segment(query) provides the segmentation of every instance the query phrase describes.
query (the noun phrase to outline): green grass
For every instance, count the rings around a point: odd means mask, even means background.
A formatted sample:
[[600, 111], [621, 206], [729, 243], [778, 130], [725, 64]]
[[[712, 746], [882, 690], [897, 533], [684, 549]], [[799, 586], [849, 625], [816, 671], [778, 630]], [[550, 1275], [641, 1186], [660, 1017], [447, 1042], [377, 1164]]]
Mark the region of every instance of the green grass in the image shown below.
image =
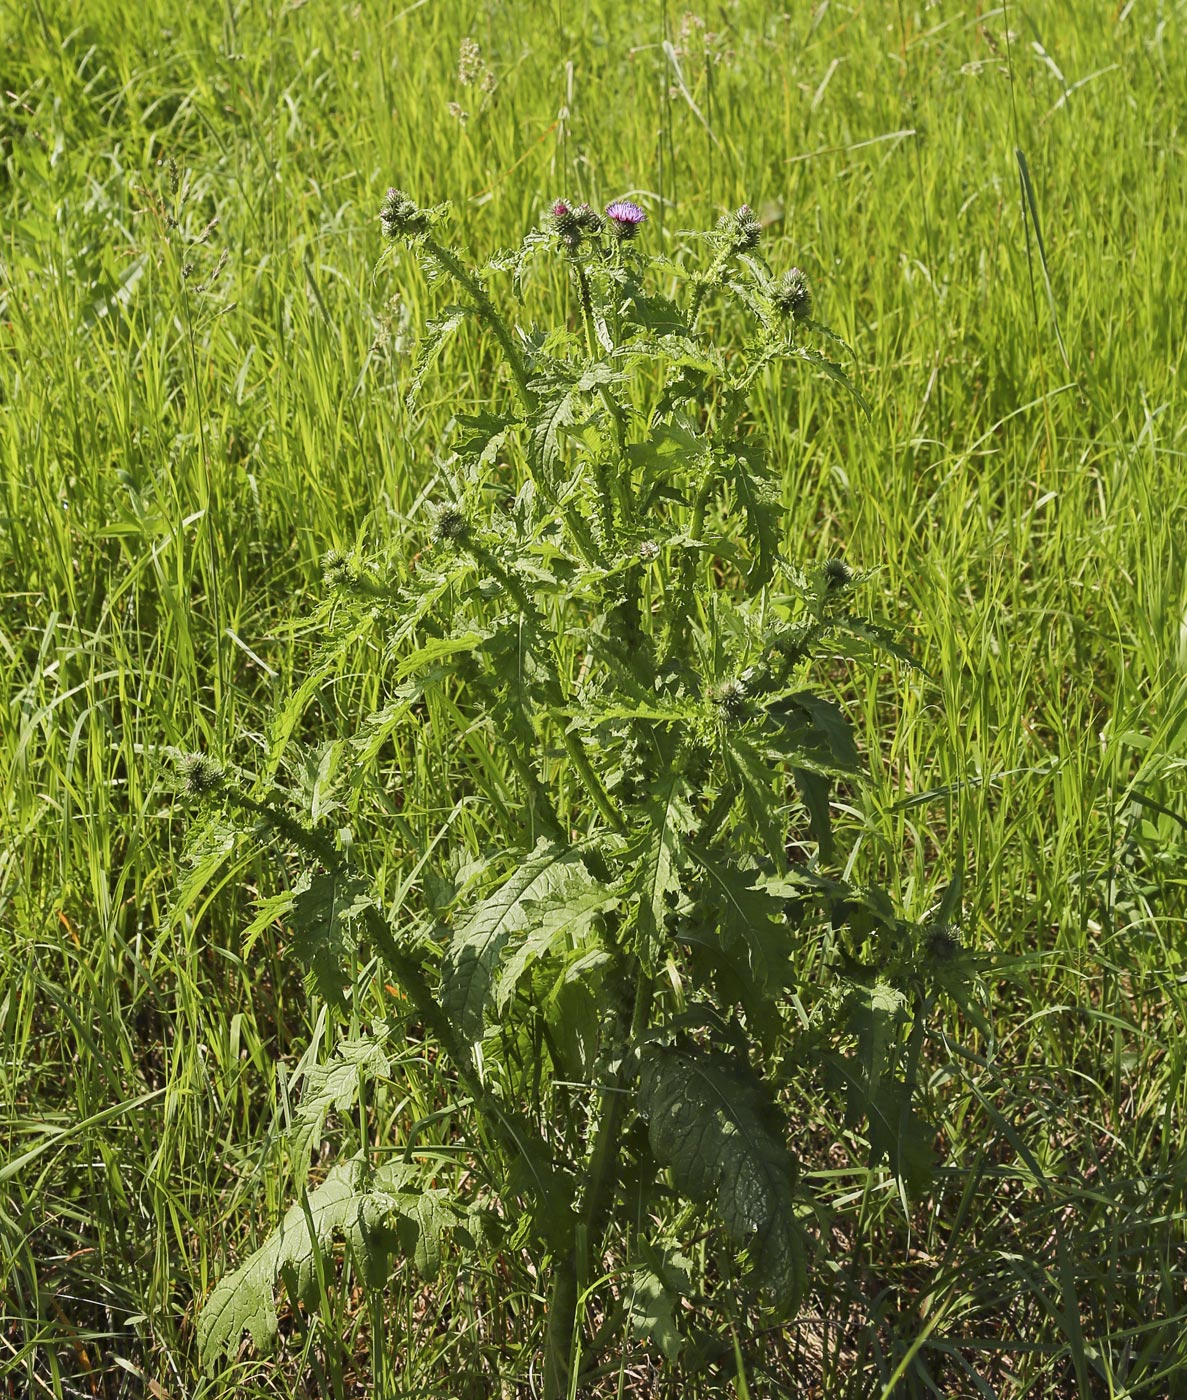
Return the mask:
[[[293, 1318], [283, 1355], [204, 1380], [194, 1370], [194, 1301], [285, 1209], [288, 1186], [278, 1139], [288, 1108], [274, 1075], [325, 1039], [275, 928], [244, 946], [254, 892], [274, 888], [275, 872], [249, 868], [182, 902], [184, 815], [174, 804], [166, 746], [260, 758], [274, 710], [317, 645], [308, 626], [326, 548], [396, 538], [415, 520], [453, 411], [481, 402], [491, 383], [491, 347], [465, 340], [416, 413], [403, 409], [413, 331], [440, 300], [406, 269], [381, 265], [376, 210], [388, 183], [454, 204], [456, 232], [479, 252], [516, 241], [559, 193], [596, 202], [631, 193], [653, 211], [647, 236], [680, 253], [684, 231], [747, 199], [765, 217], [771, 262], [808, 270], [822, 314], [855, 345], [870, 421], [808, 378], [764, 382], [756, 406], [785, 467], [792, 554], [878, 568], [870, 604], [907, 632], [930, 675], [838, 675], [876, 772], [852, 813], [859, 869], [879, 872], [916, 912], [962, 866], [970, 939], [994, 958], [983, 1001], [992, 1036], [967, 1025], [931, 1047], [927, 1095], [944, 1153], [935, 1193], [908, 1217], [821, 1093], [798, 1105], [805, 1168], [837, 1210], [836, 1246], [799, 1323], [777, 1336], [747, 1337], [691, 1395], [1187, 1395], [1184, 1198], [1187, 820], [1187, 489], [1183, 370], [1187, 17], [1181, 4], [795, 5], [786, 15], [753, 0], [707, 8], [721, 62], [681, 42], [681, 5], [497, 3], [115, 4], [8, 1], [0, 11], [0, 571], [0, 1396], [331, 1395], [423, 1396], [525, 1394], [540, 1314], [522, 1259], [449, 1274], [427, 1293], [398, 1273], [379, 1315], [334, 1289], [321, 1323]], [[407, 1074], [373, 1113], [375, 1141], [443, 1101], [430, 1058], [410, 1043]], [[408, 781], [439, 792], [440, 764], [463, 763], [444, 717], [403, 754]], [[605, 1394], [668, 1394], [642, 1359], [625, 1355]], [[459, 43], [476, 38], [495, 87], [458, 84]], [[373, 680], [339, 683], [336, 704], [361, 715]]]

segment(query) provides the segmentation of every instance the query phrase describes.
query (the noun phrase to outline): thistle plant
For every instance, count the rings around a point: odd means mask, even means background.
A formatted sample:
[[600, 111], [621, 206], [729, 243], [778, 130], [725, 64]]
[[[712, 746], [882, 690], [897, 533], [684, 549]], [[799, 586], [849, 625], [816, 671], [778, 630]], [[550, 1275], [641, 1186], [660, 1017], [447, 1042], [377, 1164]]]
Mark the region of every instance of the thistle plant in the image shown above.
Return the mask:
[[[395, 1253], [431, 1274], [445, 1249], [528, 1250], [547, 1286], [541, 1340], [544, 1395], [555, 1400], [632, 1334], [671, 1359], [692, 1357], [725, 1309], [790, 1316], [806, 1292], [823, 1211], [801, 1179], [788, 1095], [828, 1080], [846, 1095], [848, 1120], [908, 1194], [924, 1189], [931, 1166], [911, 1093], [925, 1025], [938, 988], [962, 985], [953, 893], [933, 917], [910, 922], [881, 890], [844, 879], [831, 819], [834, 784], [859, 784], [863, 765], [842, 709], [811, 677], [834, 658], [907, 653], [853, 607], [863, 577], [840, 560], [801, 569], [785, 555], [781, 477], [749, 411], [761, 375], [815, 369], [862, 401], [844, 369], [821, 349], [842, 342], [815, 319], [809, 281], [797, 268], [775, 278], [759, 252], [761, 228], [747, 207], [720, 220], [697, 271], [645, 253], [646, 212], [629, 199], [595, 210], [559, 198], [540, 231], [476, 269], [444, 240], [445, 214], [393, 189], [381, 208], [382, 233], [453, 296], [424, 339], [414, 394], [450, 337], [469, 322], [490, 336], [505, 368], [483, 413], [456, 416], [423, 520], [380, 559], [327, 558], [329, 640], [322, 658], [280, 716], [267, 776], [251, 784], [205, 759], [185, 768], [190, 790], [208, 804], [207, 845], [219, 859], [238, 841], [279, 853], [289, 877], [285, 892], [263, 903], [257, 927], [280, 916], [323, 998], [356, 1009], [377, 984], [398, 992], [397, 1011], [307, 1075], [291, 1136], [298, 1201], [265, 1248], [214, 1287], [198, 1326], [206, 1362], [276, 1334], [275, 1280], [308, 1296], [338, 1235], [365, 1281], [380, 1285]], [[372, 1140], [366, 1114], [359, 1153], [307, 1190], [310, 1157], [331, 1110], [347, 1111], [388, 1069], [393, 1036], [422, 1036], [454, 1086], [450, 1151], [466, 1168], [451, 1177], [422, 1145], [432, 1114], [397, 1143]], [[486, 824], [397, 855], [393, 833], [428, 829], [394, 801], [393, 742], [429, 715], [444, 716], [482, 750], [482, 761], [441, 783], [445, 806], [481, 801]], [[313, 757], [318, 796], [282, 777], [306, 708], [362, 642], [378, 667], [387, 702]], [[549, 330], [515, 325], [491, 296], [490, 278], [508, 271], [521, 298], [530, 261], [558, 258], [572, 286], [571, 315]], [[712, 305], [749, 329], [728, 346], [705, 328]], [[589, 1332], [585, 1304], [596, 1294], [600, 1327]]]

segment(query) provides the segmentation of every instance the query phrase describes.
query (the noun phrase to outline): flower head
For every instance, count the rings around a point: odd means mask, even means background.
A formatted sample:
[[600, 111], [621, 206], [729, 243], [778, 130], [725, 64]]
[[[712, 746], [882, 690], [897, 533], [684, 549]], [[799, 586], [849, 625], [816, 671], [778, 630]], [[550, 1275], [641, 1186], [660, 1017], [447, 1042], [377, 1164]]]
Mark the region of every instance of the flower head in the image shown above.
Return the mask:
[[574, 212], [574, 217], [579, 227], [585, 232], [595, 235], [599, 234], [603, 227], [603, 218], [587, 203], [582, 203]]
[[810, 318], [812, 310], [812, 289], [807, 277], [799, 268], [791, 268], [778, 282], [772, 292], [772, 299], [777, 310], [783, 315], [795, 321], [800, 321]]
[[459, 545], [465, 542], [468, 535], [468, 524], [462, 511], [453, 505], [446, 505], [441, 508], [436, 517], [434, 529], [435, 538], [440, 543]]
[[553, 230], [570, 251], [574, 251], [580, 243], [582, 235], [582, 223], [578, 213], [563, 199], [558, 199], [554, 204], [551, 211], [551, 219]]
[[718, 224], [718, 231], [727, 240], [732, 252], [744, 252], [754, 248], [758, 243], [761, 232], [761, 226], [749, 205], [743, 205], [733, 213], [722, 217]]
[[739, 724], [746, 719], [749, 711], [747, 696], [747, 686], [741, 678], [734, 677], [723, 681], [711, 690], [710, 697], [720, 716], [728, 724]]
[[408, 194], [395, 188], [389, 188], [380, 211], [380, 218], [384, 235], [390, 239], [409, 238], [423, 234], [428, 230], [430, 221], [428, 213], [418, 207]]
[[178, 767], [186, 789], [192, 796], [203, 796], [217, 789], [224, 782], [225, 776], [224, 770], [214, 761], [204, 754], [196, 753], [178, 755]]
[[634, 237], [640, 224], [646, 220], [647, 216], [644, 210], [631, 200], [612, 201], [606, 208], [605, 213], [614, 236], [621, 241], [628, 240]]
[[826, 588], [830, 590], [838, 590], [847, 587], [853, 580], [853, 572], [844, 561], [834, 557], [825, 561], [822, 570]]

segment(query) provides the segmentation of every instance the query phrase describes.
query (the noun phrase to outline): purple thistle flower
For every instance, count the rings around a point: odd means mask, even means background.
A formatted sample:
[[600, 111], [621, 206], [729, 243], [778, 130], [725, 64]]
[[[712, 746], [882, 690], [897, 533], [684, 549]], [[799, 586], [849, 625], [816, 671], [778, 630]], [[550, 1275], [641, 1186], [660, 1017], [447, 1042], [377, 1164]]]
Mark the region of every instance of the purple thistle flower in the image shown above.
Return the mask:
[[574, 251], [581, 242], [581, 220], [566, 200], [558, 199], [552, 207], [551, 218], [553, 230], [570, 251]]
[[648, 218], [645, 211], [631, 200], [612, 201], [606, 208], [605, 213], [611, 224], [611, 230], [618, 239], [626, 240], [634, 237], [640, 224]]

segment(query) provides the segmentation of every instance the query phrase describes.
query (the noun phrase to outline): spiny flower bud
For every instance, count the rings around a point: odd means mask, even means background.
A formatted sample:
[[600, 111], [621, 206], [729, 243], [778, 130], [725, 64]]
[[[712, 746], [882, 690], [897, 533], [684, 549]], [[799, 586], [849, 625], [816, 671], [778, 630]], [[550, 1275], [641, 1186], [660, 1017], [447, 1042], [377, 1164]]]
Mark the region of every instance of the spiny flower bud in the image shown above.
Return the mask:
[[603, 218], [587, 203], [582, 203], [574, 212], [574, 218], [580, 229], [588, 234], [595, 235], [599, 234], [603, 228]]
[[553, 230], [570, 251], [575, 250], [580, 243], [582, 234], [582, 223], [580, 217], [564, 199], [558, 199], [552, 207], [551, 216]]
[[777, 283], [772, 292], [772, 301], [781, 314], [795, 321], [801, 321], [810, 317], [812, 309], [812, 293], [810, 284], [805, 274], [798, 268], [791, 268]]
[[437, 543], [461, 544], [467, 538], [469, 526], [461, 510], [452, 505], [446, 505], [440, 509], [437, 515], [434, 528], [434, 535]]
[[417, 206], [410, 196], [398, 189], [389, 188], [380, 211], [380, 218], [384, 236], [393, 240], [418, 236], [426, 232], [429, 226], [429, 215]]
[[726, 722], [734, 724], [739, 723], [746, 718], [748, 712], [747, 687], [740, 678], [730, 678], [718, 684], [712, 689], [710, 696], [721, 716]]
[[743, 205], [732, 214], [723, 216], [719, 221], [718, 230], [728, 241], [733, 252], [749, 251], [757, 245], [762, 229], [750, 206]]
[[822, 570], [826, 587], [829, 591], [836, 591], [844, 588], [852, 582], [853, 576], [852, 570], [840, 558], [831, 558], [825, 561]]
[[958, 934], [948, 925], [933, 925], [925, 930], [927, 951], [931, 958], [938, 963], [949, 963], [956, 959], [962, 950], [962, 945]]
[[610, 223], [611, 231], [618, 240], [625, 241], [633, 238], [637, 232], [639, 225], [646, 220], [647, 216], [644, 210], [631, 200], [612, 201], [606, 208], [605, 213]]
[[186, 790], [193, 796], [203, 796], [215, 790], [223, 783], [225, 776], [224, 770], [205, 754], [191, 753], [178, 756], [178, 768]]

